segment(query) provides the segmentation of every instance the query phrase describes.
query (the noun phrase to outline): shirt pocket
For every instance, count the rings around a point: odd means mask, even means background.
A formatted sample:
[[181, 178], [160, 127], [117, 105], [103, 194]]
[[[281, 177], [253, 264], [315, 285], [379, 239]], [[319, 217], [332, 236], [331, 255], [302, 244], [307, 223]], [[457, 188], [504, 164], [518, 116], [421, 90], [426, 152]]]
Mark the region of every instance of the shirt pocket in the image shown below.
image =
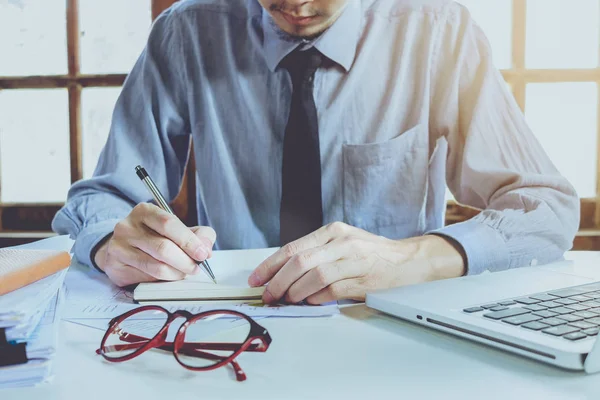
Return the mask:
[[344, 214], [346, 223], [392, 239], [399, 239], [423, 234], [428, 178], [428, 133], [424, 125], [418, 125], [388, 141], [368, 144], [343, 144], [344, 182]]

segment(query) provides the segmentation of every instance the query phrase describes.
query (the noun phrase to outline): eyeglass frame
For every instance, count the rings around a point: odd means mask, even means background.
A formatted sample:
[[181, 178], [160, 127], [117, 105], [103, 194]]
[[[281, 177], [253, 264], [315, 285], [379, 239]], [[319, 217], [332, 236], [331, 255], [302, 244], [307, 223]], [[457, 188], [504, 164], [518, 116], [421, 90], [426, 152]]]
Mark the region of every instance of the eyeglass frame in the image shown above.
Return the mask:
[[[255, 352], [266, 352], [272, 340], [267, 330], [246, 314], [232, 310], [212, 310], [194, 314], [186, 310], [178, 310], [172, 313], [160, 306], [152, 305], [145, 305], [124, 313], [110, 320], [106, 331], [96, 352], [109, 362], [122, 362], [130, 360], [153, 348], [172, 352], [177, 362], [186, 369], [196, 371], [209, 371], [231, 364], [236, 374], [236, 380], [241, 381], [246, 380], [246, 375], [235, 359], [244, 351]], [[244, 319], [250, 323], [250, 330], [244, 342], [234, 344], [237, 349], [230, 355], [226, 357], [200, 351], [203, 355], [188, 354], [180, 351], [187, 344], [198, 346], [202, 349], [225, 351], [231, 349], [222, 347], [233, 343], [185, 343], [185, 333], [188, 327], [198, 320], [220, 314], [233, 315]], [[119, 336], [122, 341], [127, 342], [115, 329], [128, 318], [136, 314], [147, 311], [161, 311], [167, 315], [167, 319], [159, 331], [150, 339], [127, 333], [127, 335], [141, 339], [136, 342], [130, 342], [132, 346], [143, 341], [146, 342], [132, 353], [119, 357], [111, 357], [105, 354], [113, 350], [108, 351], [104, 348], [112, 348], [116, 346], [106, 346], [107, 339], [113, 334]], [[223, 359], [217, 363], [203, 367], [193, 367], [182, 362], [179, 358], [178, 354], [207, 359]], [[173, 342], [167, 342], [168, 326], [180, 316], [186, 320], [178, 329]], [[128, 346], [126, 343], [117, 346]], [[261, 343], [254, 343], [257, 339]], [[199, 349], [195, 347], [192, 351]]]

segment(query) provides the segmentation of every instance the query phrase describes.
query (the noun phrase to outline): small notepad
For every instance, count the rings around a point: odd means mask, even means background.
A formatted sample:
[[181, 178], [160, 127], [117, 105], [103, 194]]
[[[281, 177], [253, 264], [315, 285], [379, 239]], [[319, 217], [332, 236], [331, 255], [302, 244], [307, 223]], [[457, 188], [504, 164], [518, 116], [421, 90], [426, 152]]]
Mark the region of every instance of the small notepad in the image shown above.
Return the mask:
[[205, 282], [187, 281], [180, 281], [178, 282], [165, 282], [143, 283], [138, 285], [134, 291], [133, 297], [136, 302], [169, 302], [176, 301], [199, 302], [240, 303], [261, 301], [265, 287], [251, 288], [235, 287]]
[[0, 249], [0, 295], [8, 293], [42, 279], [70, 266], [71, 260], [69, 253], [63, 251], [45, 250], [29, 250], [21, 249], [7, 248], [5, 249]]
[[139, 303], [166, 303], [191, 304], [208, 303], [225, 305], [261, 303], [265, 287], [252, 288], [248, 287], [248, 278], [255, 268], [264, 260], [275, 252], [276, 248], [262, 249], [213, 251], [213, 256], [210, 260], [210, 265], [216, 277], [218, 284], [214, 284], [203, 272], [193, 276], [188, 276], [184, 281], [142, 283], [137, 286], [133, 295], [134, 300]]

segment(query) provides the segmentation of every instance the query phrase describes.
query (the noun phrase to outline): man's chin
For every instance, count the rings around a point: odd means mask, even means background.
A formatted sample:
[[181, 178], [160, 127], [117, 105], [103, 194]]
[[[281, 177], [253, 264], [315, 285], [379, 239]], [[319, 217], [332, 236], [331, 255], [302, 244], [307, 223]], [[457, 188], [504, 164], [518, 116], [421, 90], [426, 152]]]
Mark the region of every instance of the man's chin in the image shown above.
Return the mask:
[[320, 26], [315, 27], [289, 27], [281, 28], [284, 32], [293, 37], [306, 40], [311, 40], [321, 35], [327, 28]]

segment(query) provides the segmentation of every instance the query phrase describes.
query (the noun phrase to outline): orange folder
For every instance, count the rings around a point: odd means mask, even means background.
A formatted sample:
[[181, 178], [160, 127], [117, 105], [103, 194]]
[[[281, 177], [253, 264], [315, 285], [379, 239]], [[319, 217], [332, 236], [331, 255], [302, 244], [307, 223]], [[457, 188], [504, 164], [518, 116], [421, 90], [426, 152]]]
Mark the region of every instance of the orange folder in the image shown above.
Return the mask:
[[0, 249], [0, 296], [42, 279], [70, 266], [71, 260], [69, 253], [63, 251], [45, 250], [34, 250], [8, 248], [4, 249]]

